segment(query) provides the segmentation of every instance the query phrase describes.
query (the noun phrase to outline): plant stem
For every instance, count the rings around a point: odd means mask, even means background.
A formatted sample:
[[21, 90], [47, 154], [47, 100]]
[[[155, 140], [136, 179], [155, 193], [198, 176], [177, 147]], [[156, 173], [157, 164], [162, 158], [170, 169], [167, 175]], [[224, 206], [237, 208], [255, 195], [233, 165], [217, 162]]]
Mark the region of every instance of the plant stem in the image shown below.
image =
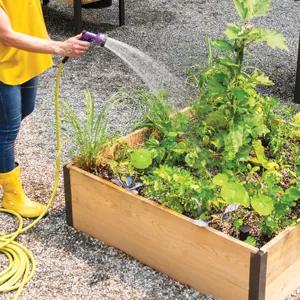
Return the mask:
[[240, 47], [237, 50], [237, 57], [236, 61], [239, 66], [239, 72], [241, 72], [243, 62], [244, 58], [245, 44], [245, 43], [242, 39]]

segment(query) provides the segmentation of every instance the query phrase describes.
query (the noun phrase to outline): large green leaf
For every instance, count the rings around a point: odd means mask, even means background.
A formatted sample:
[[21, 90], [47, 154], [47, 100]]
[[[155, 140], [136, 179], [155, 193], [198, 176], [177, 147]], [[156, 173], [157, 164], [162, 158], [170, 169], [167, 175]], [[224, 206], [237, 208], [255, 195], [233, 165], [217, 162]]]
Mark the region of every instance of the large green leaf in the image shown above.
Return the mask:
[[264, 150], [265, 150], [262, 144], [261, 140], [257, 140], [252, 142], [253, 146], [253, 147], [255, 151], [258, 161], [262, 162], [266, 161]]
[[238, 13], [240, 17], [240, 18], [244, 20], [248, 18], [249, 14], [249, 10], [245, 0], [233, 0], [236, 10]]
[[227, 159], [230, 160], [234, 159], [234, 158], [237, 152], [238, 154], [239, 149], [243, 144], [243, 137], [244, 133], [243, 132], [243, 128], [240, 126], [235, 126], [235, 127], [231, 129], [228, 135], [224, 138], [225, 144], [225, 149], [227, 153]]
[[231, 40], [234, 40], [238, 38], [238, 35], [241, 30], [241, 27], [235, 24], [231, 23], [229, 23], [227, 28], [225, 32], [226, 37]]
[[264, 16], [268, 14], [270, 7], [270, 0], [233, 0], [236, 9], [240, 17], [244, 20], [248, 20], [255, 17]]
[[246, 36], [248, 40], [249, 39], [250, 42], [260, 42], [258, 41], [264, 42], [269, 46], [274, 49], [278, 48], [284, 50], [288, 50], [288, 47], [285, 39], [283, 35], [275, 31], [267, 29], [265, 29], [257, 27], [253, 27], [247, 32]]
[[223, 184], [221, 191], [221, 197], [229, 204], [239, 204], [245, 206], [243, 207], [248, 207], [249, 205], [249, 197], [248, 193], [244, 187], [241, 184], [232, 182], [227, 182]]
[[234, 50], [234, 46], [228, 41], [220, 39], [218, 39], [212, 42], [213, 47], [214, 46], [218, 49], [222, 51], [230, 51]]
[[144, 149], [138, 149], [133, 151], [130, 157], [130, 161], [133, 166], [138, 169], [145, 169], [149, 167], [152, 163], [152, 155], [151, 151]]
[[220, 81], [218, 77], [218, 74], [215, 74], [214, 76], [208, 79], [207, 83], [210, 95], [220, 95], [225, 93], [226, 92], [226, 88], [224, 86]]
[[268, 44], [267, 45], [274, 49], [278, 48], [284, 50], [288, 50], [288, 47], [285, 39], [283, 35], [272, 30], [265, 29], [261, 29], [262, 39], [264, 41]]
[[267, 216], [271, 214], [274, 209], [274, 202], [272, 198], [265, 195], [257, 195], [251, 199], [251, 205], [253, 208], [259, 215], [263, 216]]
[[287, 197], [290, 202], [294, 202], [300, 200], [300, 186], [295, 186], [297, 187], [291, 187], [286, 190], [283, 196], [286, 197]]
[[252, 10], [251, 15], [252, 13], [252, 17], [266, 16], [268, 14], [270, 7], [271, 0], [247, 0], [248, 6]]
[[221, 64], [222, 65], [229, 67], [238, 67], [238, 65], [237, 65], [235, 60], [233, 58], [226, 56], [221, 56], [217, 58], [216, 57], [216, 62]]
[[215, 128], [220, 128], [225, 127], [228, 123], [225, 114], [223, 110], [218, 110], [210, 113], [206, 116], [205, 120], [204, 120], [207, 125], [212, 127]]
[[234, 148], [237, 153], [239, 149], [243, 144], [243, 128], [239, 126], [238, 126], [231, 130], [230, 133], [230, 137], [232, 141], [233, 145]]
[[295, 126], [300, 127], [300, 112], [299, 112], [293, 117]]
[[262, 114], [257, 114], [248, 119], [248, 125], [252, 127], [251, 130], [251, 134], [253, 138], [257, 138], [269, 132], [270, 131], [266, 125], [265, 124], [264, 115]]
[[250, 236], [248, 236], [244, 242], [252, 246], [256, 247], [256, 241], [254, 237]]
[[215, 175], [212, 180], [213, 184], [215, 185], [222, 186], [227, 183], [229, 179], [227, 175], [228, 174], [220, 173], [216, 175]]
[[258, 70], [254, 70], [252, 74], [251, 75], [251, 80], [256, 84], [260, 85], [269, 86], [274, 85], [274, 83], [270, 80], [268, 76], [265, 75], [265, 74]]
[[255, 151], [256, 157], [257, 158], [250, 158], [249, 160], [254, 163], [262, 166], [266, 169], [269, 170], [273, 170], [278, 168], [278, 164], [275, 162], [267, 160], [265, 156], [265, 150], [262, 144], [261, 140], [254, 140], [252, 144]]
[[248, 99], [248, 95], [246, 91], [243, 89], [239, 87], [236, 87], [232, 92], [235, 98], [241, 101], [244, 100]]

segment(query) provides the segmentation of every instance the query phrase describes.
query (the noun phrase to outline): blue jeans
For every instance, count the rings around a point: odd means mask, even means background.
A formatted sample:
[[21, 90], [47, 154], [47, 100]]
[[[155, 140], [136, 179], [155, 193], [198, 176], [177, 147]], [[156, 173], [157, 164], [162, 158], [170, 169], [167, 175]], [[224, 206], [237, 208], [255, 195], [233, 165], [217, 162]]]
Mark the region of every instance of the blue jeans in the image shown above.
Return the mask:
[[14, 145], [21, 125], [21, 121], [34, 110], [37, 88], [38, 78], [36, 77], [23, 84], [14, 86], [3, 84], [5, 83], [0, 82], [0, 173], [5, 173], [15, 169], [15, 156]]

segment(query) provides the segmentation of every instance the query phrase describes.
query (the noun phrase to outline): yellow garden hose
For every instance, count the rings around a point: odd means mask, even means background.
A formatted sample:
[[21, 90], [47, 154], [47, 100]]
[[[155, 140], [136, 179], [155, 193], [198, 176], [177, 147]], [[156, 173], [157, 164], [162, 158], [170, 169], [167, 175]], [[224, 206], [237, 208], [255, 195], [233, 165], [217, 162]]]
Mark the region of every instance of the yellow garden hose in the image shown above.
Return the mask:
[[8, 265], [5, 270], [0, 273], [0, 294], [6, 292], [17, 291], [13, 298], [15, 300], [19, 299], [22, 292], [26, 284], [30, 281], [34, 274], [36, 269], [36, 262], [31, 252], [25, 247], [15, 241], [18, 236], [35, 226], [47, 213], [53, 202], [57, 192], [59, 183], [61, 163], [61, 152], [60, 129], [61, 120], [60, 119], [59, 98], [60, 82], [63, 69], [63, 63], [60, 63], [57, 70], [55, 89], [55, 117], [56, 139], [56, 150], [55, 173], [55, 177], [52, 192], [46, 206], [45, 210], [41, 215], [28, 225], [23, 227], [23, 219], [19, 214], [13, 211], [5, 209], [0, 209], [0, 213], [7, 213], [17, 218], [18, 222], [18, 228], [13, 232], [8, 234], [0, 232], [0, 254], [5, 255], [8, 260]]

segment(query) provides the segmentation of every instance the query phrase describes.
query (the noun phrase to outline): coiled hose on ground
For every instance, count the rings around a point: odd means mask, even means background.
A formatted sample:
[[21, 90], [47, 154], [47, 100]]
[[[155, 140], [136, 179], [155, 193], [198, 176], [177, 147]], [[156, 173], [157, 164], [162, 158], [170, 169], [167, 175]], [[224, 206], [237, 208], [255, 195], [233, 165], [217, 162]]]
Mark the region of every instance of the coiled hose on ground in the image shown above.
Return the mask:
[[31, 229], [46, 215], [54, 200], [58, 189], [60, 175], [61, 161], [61, 151], [60, 128], [61, 121], [60, 116], [60, 101], [59, 96], [61, 75], [63, 70], [63, 63], [59, 63], [57, 71], [55, 89], [55, 117], [56, 139], [56, 150], [55, 173], [55, 177], [52, 192], [47, 203], [45, 211], [41, 215], [28, 225], [24, 226], [23, 218], [17, 213], [13, 211], [4, 209], [0, 209], [0, 213], [5, 213], [14, 216], [18, 221], [18, 227], [13, 233], [0, 233], [0, 254], [5, 255], [8, 260], [8, 266], [0, 274], [0, 294], [13, 291], [17, 291], [12, 300], [18, 300], [22, 292], [27, 283], [31, 280], [34, 275], [36, 268], [36, 262], [34, 257], [30, 250], [20, 244], [16, 240], [19, 235]]

